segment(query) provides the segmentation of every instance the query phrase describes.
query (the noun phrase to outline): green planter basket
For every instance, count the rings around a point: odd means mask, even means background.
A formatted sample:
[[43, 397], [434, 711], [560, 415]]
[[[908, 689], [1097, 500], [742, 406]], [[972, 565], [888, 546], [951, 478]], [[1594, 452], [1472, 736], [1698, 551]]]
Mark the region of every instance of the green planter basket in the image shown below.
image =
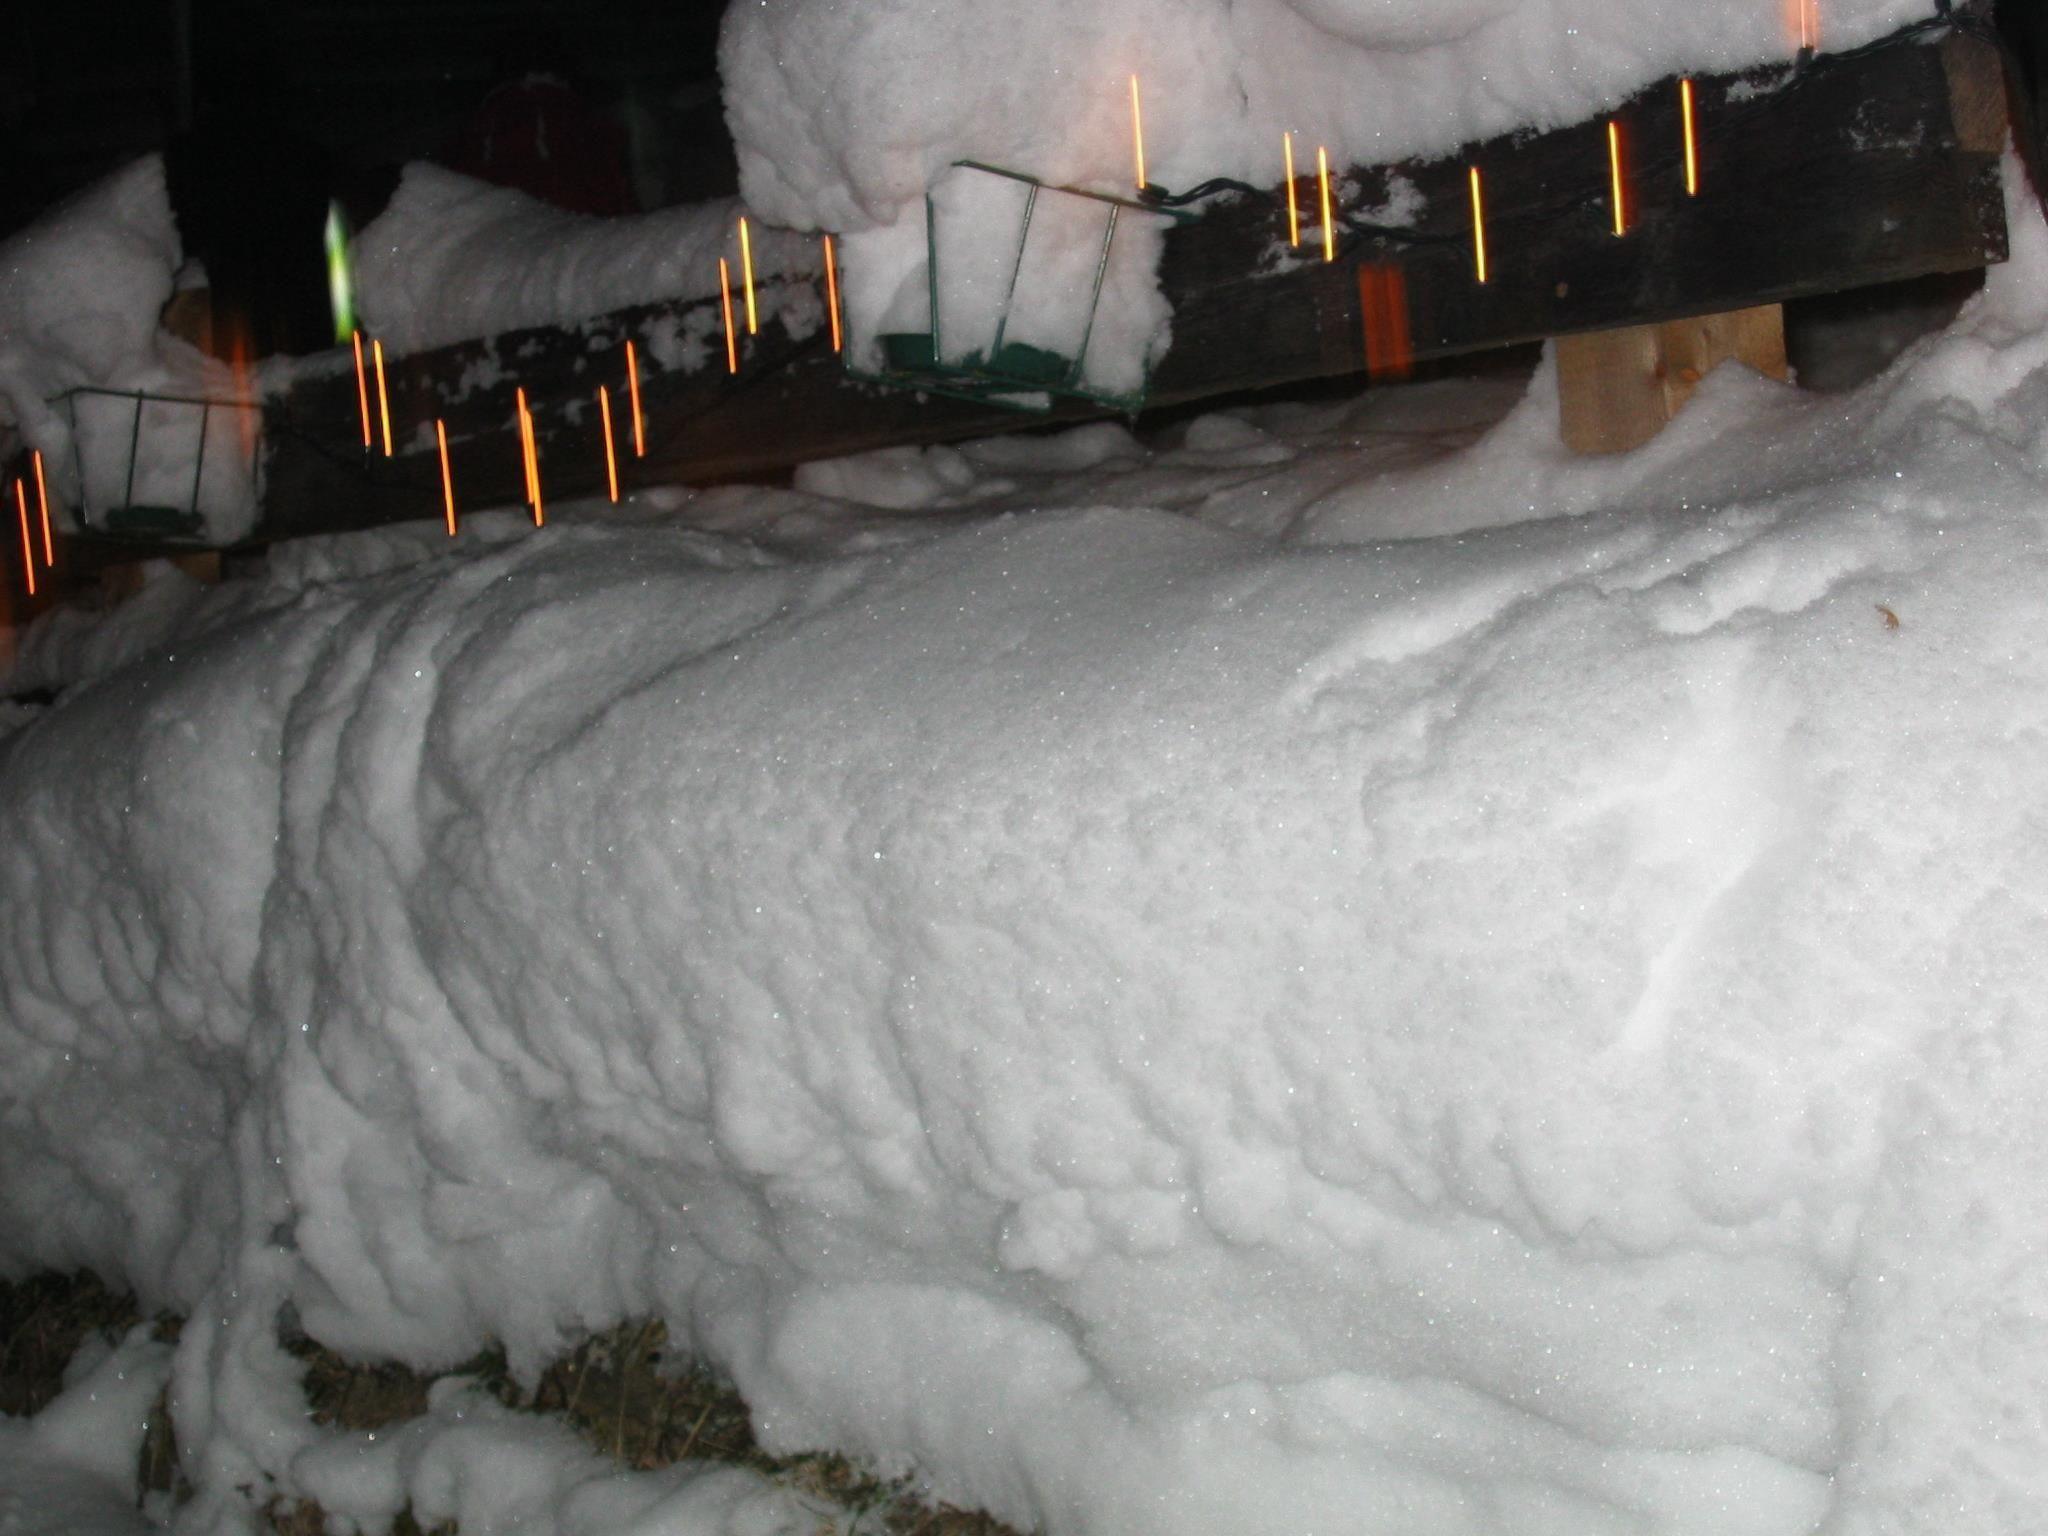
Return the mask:
[[[1033, 176], [965, 159], [953, 168], [1016, 183], [1024, 189], [1014, 253], [1006, 263], [1006, 277], [990, 334], [982, 345], [961, 346], [957, 338], [942, 334], [944, 272], [940, 258], [940, 212], [931, 193], [926, 196], [929, 330], [894, 331], [879, 335], [880, 371], [849, 370], [855, 376], [888, 386], [1036, 412], [1049, 410], [1057, 398], [1081, 399], [1135, 414], [1145, 404], [1145, 383], [1128, 392], [1114, 392], [1089, 383], [1086, 363], [1122, 218], [1131, 211], [1185, 222], [1192, 215], [1105, 193], [1045, 183]], [[1009, 337], [1041, 198], [1046, 194], [1082, 200], [1102, 210], [1102, 229], [1076, 345], [1071, 354]]]

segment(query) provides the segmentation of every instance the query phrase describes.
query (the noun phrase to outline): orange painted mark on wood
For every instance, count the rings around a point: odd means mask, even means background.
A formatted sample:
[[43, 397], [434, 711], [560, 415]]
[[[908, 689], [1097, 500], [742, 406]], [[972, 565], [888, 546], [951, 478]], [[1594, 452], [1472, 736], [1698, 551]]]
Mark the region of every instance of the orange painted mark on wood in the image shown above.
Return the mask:
[[1395, 380], [1411, 375], [1414, 359], [1408, 298], [1403, 268], [1394, 264], [1363, 264], [1358, 273], [1368, 372], [1373, 379]]

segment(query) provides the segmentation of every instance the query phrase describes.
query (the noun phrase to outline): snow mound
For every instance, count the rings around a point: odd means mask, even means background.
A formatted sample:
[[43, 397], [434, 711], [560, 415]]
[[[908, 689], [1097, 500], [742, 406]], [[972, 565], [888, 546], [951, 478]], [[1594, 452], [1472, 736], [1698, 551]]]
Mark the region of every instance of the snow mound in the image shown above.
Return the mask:
[[[395, 352], [408, 352], [519, 328], [564, 325], [632, 305], [715, 296], [719, 291], [719, 259], [727, 258], [736, 285], [742, 268], [737, 224], [746, 207], [731, 199], [615, 218], [599, 218], [561, 211], [516, 190], [481, 182], [423, 161], [407, 166], [392, 201], [352, 244], [363, 324]], [[757, 280], [810, 279], [822, 269], [818, 241], [761, 226], [756, 220], [749, 231]]]
[[[597, 517], [473, 546], [379, 541], [374, 560], [312, 560], [83, 684], [0, 743], [0, 1269], [86, 1264], [189, 1311], [175, 1385], [200, 1530], [247, 1489], [326, 1487], [350, 1455], [387, 1494], [433, 1456], [342, 1445], [305, 1422], [274, 1328], [283, 1307], [337, 1349], [446, 1365], [495, 1335], [528, 1370], [582, 1331], [651, 1313], [737, 1379], [773, 1448], [833, 1445], [921, 1471], [937, 1494], [1049, 1532], [1797, 1533], [2032, 1529], [2048, 1490], [2048, 1288], [2034, 1259], [2048, 1209], [2037, 1109], [2047, 1096], [2048, 660], [2037, 641], [2048, 576], [2048, 236], [2031, 210], [1980, 300], [1863, 393], [1818, 401], [1728, 374], [1649, 453], [1577, 468], [1528, 447], [1530, 403], [1379, 462], [1351, 415], [1216, 417], [1154, 457], [1111, 428], [1046, 443], [1064, 498], [1036, 496], [1021, 446], [817, 479], [811, 491], [725, 492], [695, 505], [716, 534]], [[567, 1531], [560, 1447], [508, 1448], [486, 1421], [476, 1455], [547, 1467], [519, 1519]], [[827, 489], [893, 500], [898, 512], [803, 548], [786, 536]], [[1045, 511], [961, 510], [990, 470]], [[1407, 508], [1430, 494], [1464, 514], [1432, 533]]]
[[71, 1365], [62, 1394], [30, 1422], [0, 1418], [0, 1531], [10, 1536], [146, 1536], [154, 1527], [137, 1511], [134, 1484], [145, 1433], [170, 1371], [170, 1347], [151, 1339], [146, 1324], [116, 1346], [94, 1340]]
[[[1783, 0], [1037, 0], [956, 0], [940, 8], [918, 0], [765, 0], [726, 11], [720, 66], [747, 199], [765, 217], [792, 227], [857, 231], [896, 224], [955, 159], [987, 160], [1062, 183], [1129, 187], [1133, 173], [1128, 77], [1141, 77], [1148, 179], [1178, 190], [1218, 174], [1274, 186], [1283, 176], [1281, 134], [1328, 147], [1334, 164], [1373, 164], [1450, 152], [1459, 144], [1527, 127], [1554, 127], [1586, 119], [1672, 72], [1726, 71], [1790, 58], [1799, 44]], [[1820, 9], [1826, 49], [1864, 43], [1934, 11], [1933, 0], [1830, 0]]]
[[[1045, 0], [958, 0], [940, 7], [918, 0], [764, 0], [725, 11], [720, 67], [747, 203], [782, 226], [842, 231], [850, 355], [865, 368], [879, 366], [876, 336], [905, 329], [927, 286], [924, 196], [959, 184], [955, 161], [987, 162], [1059, 185], [1129, 193], [1135, 177], [1130, 81], [1140, 85], [1147, 180], [1179, 190], [1221, 175], [1267, 187], [1284, 179], [1283, 135], [1293, 132], [1300, 155], [1325, 145], [1338, 166], [1442, 155], [1481, 137], [1583, 121], [1670, 73], [1731, 70], [1791, 58], [1800, 45], [1783, 0]], [[1163, 305], [1152, 283], [1157, 251], [1133, 248], [1100, 313], [1128, 323], [1130, 335], [1093, 338], [1088, 383], [1116, 395], [1133, 391], [1165, 346]], [[983, 195], [965, 212], [979, 243], [953, 277], [940, 251], [940, 303], [985, 307], [1005, 276], [1016, 263], [1021, 220]], [[1828, 0], [1824, 42], [1830, 50], [1869, 41], [1933, 11], [1932, 0]], [[1051, 284], [1042, 298], [1065, 336], [1082, 329], [1086, 284]], [[1089, 240], [1036, 234], [1052, 265], [1087, 267]]]
[[[196, 499], [216, 537], [229, 541], [246, 532], [254, 517], [252, 419], [231, 409], [203, 417], [197, 407], [163, 404], [138, 410], [133, 398], [87, 392], [64, 404], [59, 397], [81, 387], [199, 398], [246, 399], [248, 381], [157, 328], [181, 258], [160, 157], [150, 155], [78, 194], [0, 245], [0, 426], [20, 447], [42, 451], [55, 497], [54, 515], [66, 526], [77, 526], [74, 510], [84, 499], [99, 518], [111, 507], [148, 503], [182, 509]], [[195, 485], [194, 466], [203, 433], [205, 444], [204, 478]]]

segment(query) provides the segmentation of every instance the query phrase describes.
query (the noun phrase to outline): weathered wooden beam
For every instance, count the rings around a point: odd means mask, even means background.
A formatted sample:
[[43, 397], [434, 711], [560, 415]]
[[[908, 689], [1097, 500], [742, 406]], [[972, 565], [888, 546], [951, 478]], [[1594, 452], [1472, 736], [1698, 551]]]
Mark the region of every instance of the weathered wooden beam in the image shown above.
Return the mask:
[[1725, 361], [1738, 361], [1780, 381], [1789, 377], [1781, 305], [1773, 304], [1729, 313], [1569, 335], [1559, 339], [1557, 353], [1561, 434], [1567, 446], [1579, 454], [1603, 454], [1627, 451], [1652, 439], [1673, 419], [1708, 373]]
[[[1167, 237], [1160, 281], [1174, 308], [1174, 345], [1155, 373], [1148, 400], [1157, 407], [1368, 368], [1361, 270], [1398, 267], [1407, 297], [1408, 342], [1417, 361], [1523, 341], [1684, 319], [2003, 260], [2007, 245], [1998, 163], [2006, 115], [2001, 59], [1979, 30], [1981, 10], [1962, 9], [1958, 29], [1906, 34], [1857, 53], [1693, 82], [1700, 183], [1696, 196], [1685, 187], [1678, 83], [1665, 81], [1616, 110], [1625, 149], [1626, 233], [1614, 235], [1606, 119], [1473, 145], [1446, 159], [1345, 171], [1339, 201], [1352, 216], [1397, 202], [1415, 211], [1400, 235], [1354, 231], [1334, 265], [1309, 248], [1276, 265], [1271, 254], [1285, 224], [1280, 194], [1223, 201]], [[267, 468], [257, 540], [439, 515], [440, 492], [431, 421], [448, 421], [458, 495], [465, 506], [517, 504], [522, 489], [512, 390], [523, 382], [534, 402], [543, 479], [552, 495], [587, 495], [603, 486], [594, 395], [598, 382], [621, 384], [623, 341], [639, 340], [649, 437], [647, 457], [622, 464], [625, 484], [702, 483], [775, 474], [799, 462], [902, 443], [943, 441], [1105, 414], [1089, 404], [1065, 404], [1045, 417], [883, 389], [847, 378], [819, 332], [797, 339], [772, 320], [746, 342], [743, 371], [731, 379], [717, 360], [692, 372], [662, 365], [682, 336], [716, 339], [715, 302], [624, 310], [570, 329], [528, 331], [391, 360], [392, 408], [405, 448], [394, 460], [361, 453], [353, 373], [345, 355], [315, 361], [266, 418]], [[1491, 267], [1483, 284], [1473, 268], [1469, 167], [1484, 172]]]

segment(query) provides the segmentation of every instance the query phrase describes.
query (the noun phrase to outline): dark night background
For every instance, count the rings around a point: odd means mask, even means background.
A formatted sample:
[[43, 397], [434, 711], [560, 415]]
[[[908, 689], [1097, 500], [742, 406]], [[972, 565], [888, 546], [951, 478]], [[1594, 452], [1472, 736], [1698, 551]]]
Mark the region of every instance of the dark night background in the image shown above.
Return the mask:
[[406, 160], [438, 157], [486, 95], [539, 46], [561, 55], [550, 67], [625, 132], [633, 186], [643, 207], [698, 200], [734, 190], [736, 175], [718, 96], [715, 50], [722, 0], [344, 0], [6, 0], [0, 31], [0, 234], [17, 228], [50, 203], [219, 114], [255, 115], [331, 157], [339, 173], [370, 188]]

